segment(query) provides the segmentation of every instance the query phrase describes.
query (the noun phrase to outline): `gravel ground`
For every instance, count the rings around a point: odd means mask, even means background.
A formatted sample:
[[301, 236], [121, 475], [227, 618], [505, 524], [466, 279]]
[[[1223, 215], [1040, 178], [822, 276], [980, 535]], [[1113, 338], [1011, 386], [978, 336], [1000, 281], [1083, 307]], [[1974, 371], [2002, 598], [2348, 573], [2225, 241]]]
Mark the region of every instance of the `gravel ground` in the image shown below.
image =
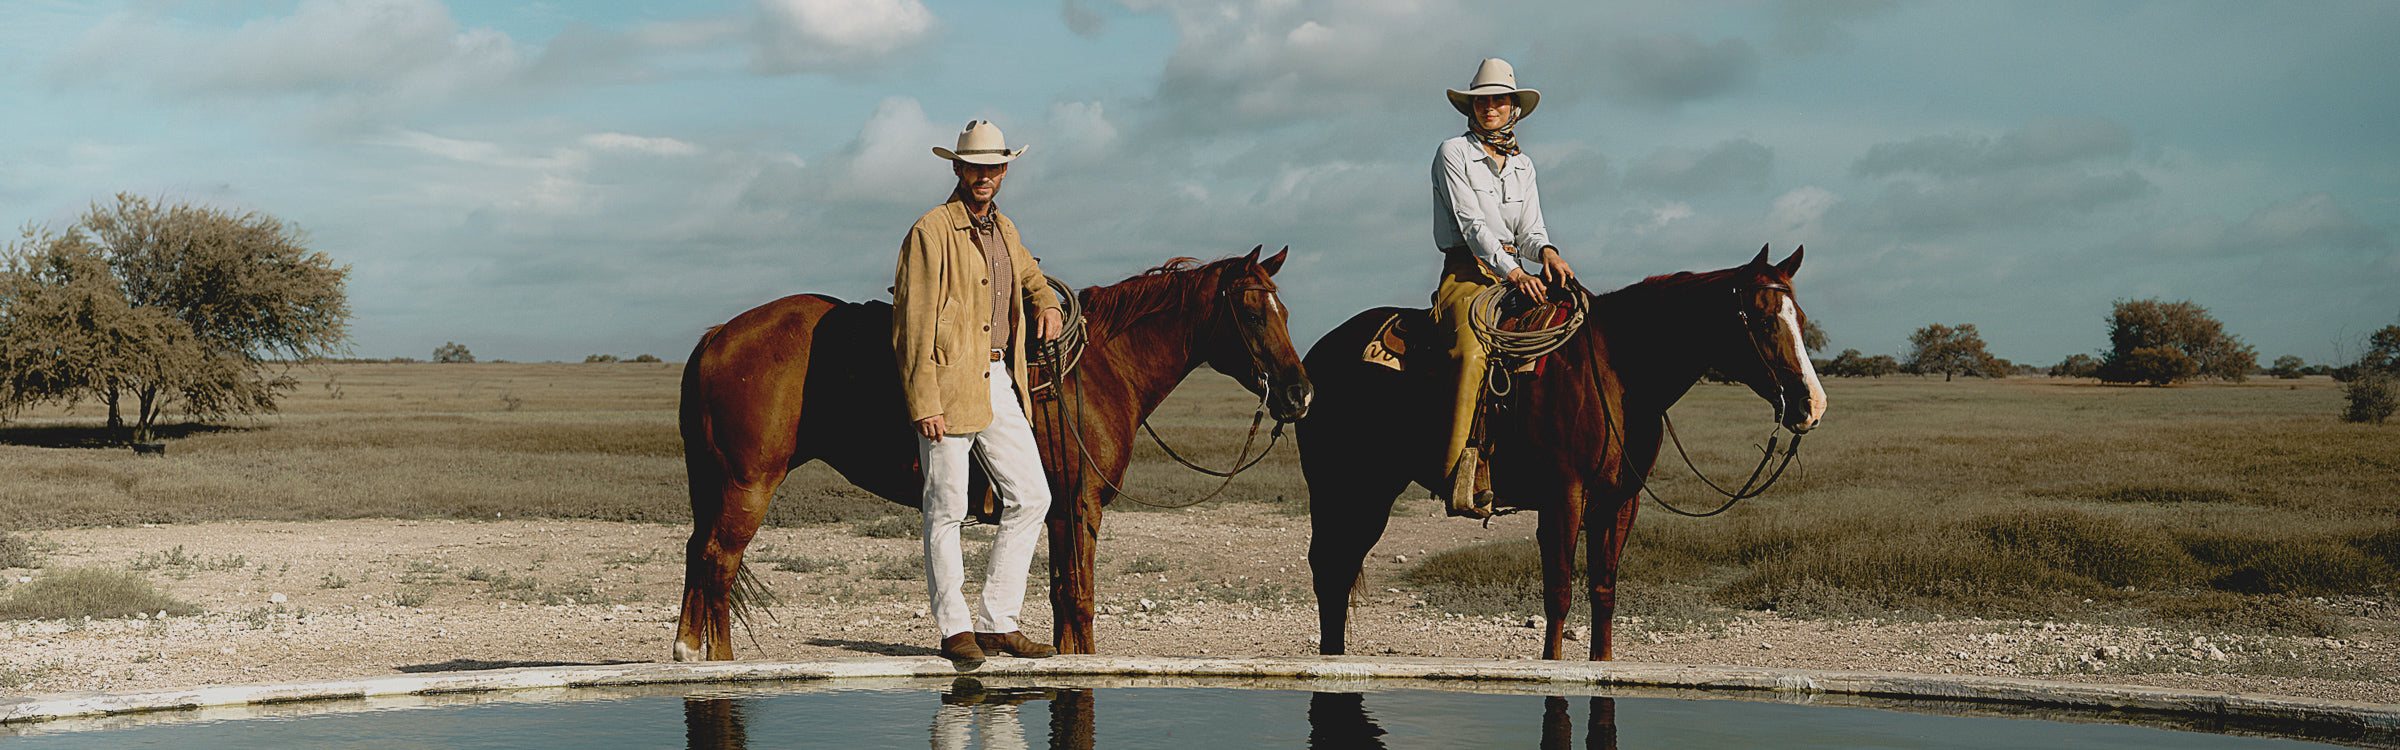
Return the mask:
[[[0, 692], [20, 695], [360, 677], [406, 672], [666, 660], [676, 615], [684, 527], [596, 522], [355, 520], [298, 523], [248, 522], [18, 532], [40, 546], [46, 567], [140, 568], [170, 595], [206, 610], [202, 614], [83, 622], [0, 621]], [[1754, 612], [1703, 625], [1621, 621], [1619, 655], [1629, 661], [2012, 676], [2400, 704], [2400, 606], [2354, 599], [2325, 604], [2348, 617], [2354, 633], [2344, 639], [2269, 637], [2007, 620], [1811, 621]], [[1194, 657], [1314, 655], [1316, 626], [1306, 582], [1306, 520], [1248, 503], [1181, 512], [1111, 513], [1101, 539], [1098, 651], [1110, 654]], [[752, 564], [783, 600], [741, 638], [741, 658], [771, 659], [930, 654], [938, 638], [926, 614], [915, 539], [866, 538], [847, 525], [762, 530]], [[1475, 542], [1531, 536], [1533, 518], [1513, 515], [1490, 524], [1432, 517], [1397, 517], [1371, 560], [1362, 604], [1353, 611], [1351, 654], [1520, 659], [1538, 655], [1541, 632], [1524, 619], [1463, 617], [1425, 606], [1395, 581], [1410, 559]], [[1050, 632], [1039, 576], [1024, 619], [1030, 635]], [[3, 573], [12, 585], [41, 573], [17, 568]]]

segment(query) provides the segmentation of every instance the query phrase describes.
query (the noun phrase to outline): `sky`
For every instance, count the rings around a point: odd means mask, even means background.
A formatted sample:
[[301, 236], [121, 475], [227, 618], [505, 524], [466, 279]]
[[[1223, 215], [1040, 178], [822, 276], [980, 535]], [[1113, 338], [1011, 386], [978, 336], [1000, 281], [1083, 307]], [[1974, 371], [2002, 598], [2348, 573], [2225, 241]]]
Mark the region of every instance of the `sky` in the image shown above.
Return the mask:
[[1048, 273], [1078, 287], [1111, 283], [1180, 255], [1207, 259], [1291, 247], [1279, 280], [1299, 347], [1363, 308], [1426, 305], [1438, 271], [1429, 170], [1436, 144], [1465, 128], [1442, 92], [1465, 86], [1483, 57], [1505, 57], [1543, 98], [1518, 135], [1538, 170], [1549, 232], [1591, 289], [1613, 289], [1655, 274], [1734, 267], [1769, 245], [1775, 259], [1806, 245], [1797, 295], [1838, 351], [1905, 356], [1909, 333], [1930, 324], [1975, 325], [1993, 355], [2036, 366], [2106, 349], [2107, 315], [2122, 300], [2192, 301], [2260, 355], [2347, 364], [2374, 330], [2400, 322], [2400, 36], [2400, 2], [2112, 2], [1249, 0], [716, 0], [485, 2], [462, 0], [0, 0], [0, 223], [59, 230], [119, 192], [273, 215], [307, 232], [308, 246], [349, 267], [353, 356], [425, 358], [449, 341], [485, 360], [578, 361], [593, 353], [683, 360], [704, 328], [788, 293], [886, 300], [900, 236], [953, 186], [947, 163], [932, 155], [972, 119], [990, 119], [1029, 152], [1012, 167], [999, 199]]

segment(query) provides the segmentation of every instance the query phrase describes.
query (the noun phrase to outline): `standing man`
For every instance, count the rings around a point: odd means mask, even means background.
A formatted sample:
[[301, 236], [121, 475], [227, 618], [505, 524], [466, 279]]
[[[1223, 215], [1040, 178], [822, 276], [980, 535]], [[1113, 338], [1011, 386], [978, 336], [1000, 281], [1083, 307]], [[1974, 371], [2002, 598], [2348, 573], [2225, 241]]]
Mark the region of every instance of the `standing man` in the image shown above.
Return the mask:
[[[947, 202], [923, 215], [903, 238], [894, 284], [893, 342], [923, 470], [923, 539], [932, 615], [942, 635], [940, 654], [965, 668], [981, 665], [988, 650], [1031, 659], [1052, 656], [1054, 647], [1027, 639], [1018, 627], [1030, 561], [1044, 524], [1050, 496], [1029, 422], [1030, 400], [1023, 389], [1027, 357], [1019, 296], [1029, 298], [1039, 311], [1034, 322], [1042, 339], [1055, 339], [1064, 324], [1058, 301], [1010, 220], [996, 209], [995, 198], [1010, 163], [1027, 149], [1008, 149], [1000, 128], [981, 120], [969, 122], [958, 138], [956, 151], [934, 146], [933, 153], [952, 162], [958, 184]], [[972, 615], [964, 596], [960, 528], [968, 510], [969, 458], [981, 462], [1003, 504], [982, 591], [982, 612]]]

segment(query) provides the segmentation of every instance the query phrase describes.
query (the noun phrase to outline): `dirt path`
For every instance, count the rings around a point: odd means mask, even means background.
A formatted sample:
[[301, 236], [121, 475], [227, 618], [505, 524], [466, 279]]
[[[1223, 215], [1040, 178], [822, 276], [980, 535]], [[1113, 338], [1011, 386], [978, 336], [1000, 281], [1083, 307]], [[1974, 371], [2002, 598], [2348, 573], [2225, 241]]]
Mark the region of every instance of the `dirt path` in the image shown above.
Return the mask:
[[[294, 523], [238, 522], [177, 526], [19, 532], [41, 546], [46, 567], [138, 567], [173, 596], [206, 610], [198, 615], [87, 622], [0, 622], [0, 681], [11, 694], [130, 690], [516, 666], [665, 660], [672, 634], [685, 527], [599, 522], [357, 521]], [[1661, 630], [1639, 621], [1622, 624], [1620, 658], [1636, 661], [1995, 675], [2400, 703], [2400, 640], [2390, 604], [2365, 602], [2349, 639], [2271, 638], [1997, 620], [1884, 623], [1798, 621], [1751, 612], [1720, 623]], [[1098, 646], [1102, 653], [1178, 656], [1314, 655], [1315, 614], [1306, 583], [1306, 521], [1251, 504], [1229, 504], [1198, 513], [1112, 513], [1103, 531]], [[741, 644], [743, 658], [794, 659], [881, 654], [930, 654], [937, 637], [926, 617], [915, 539], [862, 538], [846, 525], [764, 530], [752, 562], [784, 600]], [[1369, 565], [1366, 601], [1354, 614], [1351, 653], [1508, 659], [1537, 656], [1540, 634], [1525, 622], [1462, 617], [1426, 607], [1392, 581], [1411, 559], [1478, 541], [1529, 536], [1532, 519], [1508, 516], [1490, 525], [1427, 517], [1397, 517]], [[1039, 575], [1025, 618], [1031, 634], [1050, 631]], [[12, 584], [40, 571], [6, 570]], [[2107, 673], [2131, 663], [2146, 674]]]

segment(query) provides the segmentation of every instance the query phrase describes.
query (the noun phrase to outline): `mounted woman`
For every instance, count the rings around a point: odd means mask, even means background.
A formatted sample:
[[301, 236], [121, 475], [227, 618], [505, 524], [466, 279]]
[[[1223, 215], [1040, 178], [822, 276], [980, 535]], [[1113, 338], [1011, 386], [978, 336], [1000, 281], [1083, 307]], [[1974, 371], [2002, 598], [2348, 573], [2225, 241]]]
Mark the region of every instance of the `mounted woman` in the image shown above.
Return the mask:
[[1488, 351], [1470, 327], [1470, 311], [1477, 295], [1495, 284], [1506, 284], [1531, 300], [1545, 299], [1548, 288], [1573, 281], [1574, 272], [1547, 236], [1533, 164], [1516, 143], [1515, 125], [1539, 106], [1540, 92], [1518, 87], [1513, 69], [1504, 59], [1484, 59], [1466, 90], [1447, 90], [1450, 103], [1468, 118], [1468, 132], [1441, 142], [1433, 164], [1434, 240], [1445, 257], [1431, 312], [1436, 329], [1449, 334], [1445, 348], [1456, 365], [1449, 438], [1438, 459], [1449, 480], [1435, 491], [1446, 496], [1451, 515], [1490, 517], [1494, 500], [1488, 484], [1488, 468], [1477, 448], [1468, 443], [1485, 384]]
[[[1773, 406], [1776, 424], [1797, 434], [1816, 427], [1826, 407], [1823, 391], [1800, 340], [1805, 319], [1791, 283], [1803, 253], [1772, 264], [1764, 248], [1750, 263], [1726, 270], [1656, 277], [1605, 295], [1587, 297], [1589, 316], [1537, 368], [1511, 373], [1509, 415], [1487, 425], [1493, 450], [1491, 479], [1504, 511], [1537, 511], [1547, 622], [1544, 658], [1561, 659], [1578, 541], [1589, 544], [1586, 578], [1594, 628], [1591, 659], [1613, 659], [1612, 630], [1618, 562], [1638, 508], [1637, 497], [1660, 450], [1664, 413], [1712, 367], [1743, 383]], [[1312, 535], [1309, 557], [1319, 606], [1322, 654], [1344, 654], [1349, 591], [1358, 583], [1363, 561], [1385, 530], [1395, 497], [1412, 481], [1436, 489], [1447, 481], [1430, 460], [1443, 447], [1442, 416], [1405, 405], [1439, 403], [1450, 382], [1437, 352], [1409, 352], [1399, 369], [1361, 356], [1379, 350], [1378, 336], [1396, 317], [1401, 327], [1424, 330], [1427, 311], [1382, 308], [1360, 313], [1314, 344], [1304, 364], [1321, 391], [1296, 436], [1311, 497]]]
[[[686, 582], [674, 653], [678, 660], [733, 658], [731, 628], [750, 580], [740, 560], [786, 473], [809, 460], [822, 460], [862, 489], [901, 505], [920, 506], [924, 479], [893, 353], [892, 306], [879, 301], [848, 303], [820, 294], [790, 296], [747, 311], [704, 335], [685, 365], [680, 412], [695, 523], [687, 550]], [[1192, 371], [1204, 364], [1243, 383], [1279, 421], [1297, 420], [1309, 408], [1311, 388], [1286, 331], [1286, 314], [1271, 276], [1282, 267], [1286, 252], [1262, 260], [1258, 248], [1247, 255], [1203, 264], [1180, 258], [1114, 285], [1081, 290], [1087, 346], [1072, 370], [1036, 395], [1029, 415], [1050, 492], [1051, 592], [1056, 649], [1068, 653], [1092, 652], [1094, 560], [1102, 507], [1117, 495], [1140, 422]], [[979, 498], [985, 477], [978, 473], [967, 495]]]

